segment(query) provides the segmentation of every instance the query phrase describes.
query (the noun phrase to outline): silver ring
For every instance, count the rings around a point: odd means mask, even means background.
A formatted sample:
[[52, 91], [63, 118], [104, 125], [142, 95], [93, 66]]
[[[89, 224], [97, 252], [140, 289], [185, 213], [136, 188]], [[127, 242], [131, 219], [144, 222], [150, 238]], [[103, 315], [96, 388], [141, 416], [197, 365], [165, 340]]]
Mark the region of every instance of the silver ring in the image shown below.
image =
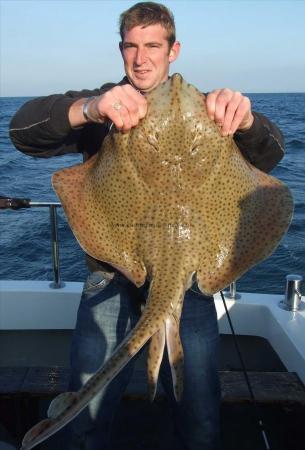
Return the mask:
[[122, 108], [122, 104], [118, 101], [117, 101], [112, 105], [114, 109], [118, 111]]

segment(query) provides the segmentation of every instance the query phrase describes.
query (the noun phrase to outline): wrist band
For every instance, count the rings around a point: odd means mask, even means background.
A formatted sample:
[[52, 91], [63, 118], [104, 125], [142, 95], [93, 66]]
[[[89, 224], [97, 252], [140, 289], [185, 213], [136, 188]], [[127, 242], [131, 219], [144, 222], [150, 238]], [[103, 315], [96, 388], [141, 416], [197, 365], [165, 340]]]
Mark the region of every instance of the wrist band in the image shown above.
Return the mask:
[[91, 101], [97, 97], [95, 96], [93, 96], [88, 98], [87, 99], [83, 105], [83, 110], [82, 110], [84, 118], [87, 120], [85, 121], [96, 122], [96, 120], [95, 120], [90, 116], [89, 111], [89, 106]]

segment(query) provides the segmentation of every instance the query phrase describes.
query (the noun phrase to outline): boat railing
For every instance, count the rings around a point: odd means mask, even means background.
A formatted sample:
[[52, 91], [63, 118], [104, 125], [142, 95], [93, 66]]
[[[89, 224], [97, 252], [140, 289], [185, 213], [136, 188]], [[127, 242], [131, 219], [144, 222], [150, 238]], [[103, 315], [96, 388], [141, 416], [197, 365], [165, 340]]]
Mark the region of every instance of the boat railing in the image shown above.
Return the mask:
[[60, 266], [59, 243], [58, 235], [57, 216], [57, 208], [61, 208], [61, 202], [35, 202], [30, 200], [30, 199], [6, 197], [0, 196], [0, 209], [8, 209], [17, 210], [27, 208], [37, 207], [42, 208], [48, 208], [49, 210], [51, 237], [52, 269], [53, 267], [53, 280], [50, 284], [50, 288], [57, 289], [64, 287], [64, 282], [61, 281], [60, 272]]

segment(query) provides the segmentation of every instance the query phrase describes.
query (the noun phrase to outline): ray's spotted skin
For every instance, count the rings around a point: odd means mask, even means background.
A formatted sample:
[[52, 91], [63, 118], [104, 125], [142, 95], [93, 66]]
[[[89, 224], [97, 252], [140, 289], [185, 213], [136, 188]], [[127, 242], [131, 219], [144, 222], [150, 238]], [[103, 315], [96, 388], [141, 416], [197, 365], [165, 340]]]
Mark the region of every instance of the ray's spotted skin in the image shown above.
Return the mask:
[[283, 183], [251, 166], [242, 156], [231, 137], [222, 137], [216, 124], [207, 117], [204, 97], [196, 88], [185, 82], [178, 73], [147, 95], [148, 113], [137, 127], [124, 134], [113, 129], [104, 141], [101, 150], [86, 163], [56, 172], [53, 177], [53, 185], [62, 203], [70, 225], [79, 243], [86, 253], [117, 268], [137, 286], [141, 286], [148, 277], [150, 288], [145, 309], [138, 323], [109, 359], [77, 393], [65, 393], [54, 399], [48, 411], [48, 418], [33, 427], [24, 437], [22, 450], [29, 450], [56, 432], [76, 416], [101, 389], [105, 387], [150, 338], [148, 369], [149, 391], [152, 400], [155, 394], [159, 369], [165, 345], [167, 346], [173, 377], [174, 391], [178, 402], [183, 392], [183, 352], [179, 334], [179, 324], [185, 290], [189, 288], [195, 276], [201, 292], [210, 295], [227, 286], [254, 265], [270, 255], [289, 226], [293, 209], [291, 194]]

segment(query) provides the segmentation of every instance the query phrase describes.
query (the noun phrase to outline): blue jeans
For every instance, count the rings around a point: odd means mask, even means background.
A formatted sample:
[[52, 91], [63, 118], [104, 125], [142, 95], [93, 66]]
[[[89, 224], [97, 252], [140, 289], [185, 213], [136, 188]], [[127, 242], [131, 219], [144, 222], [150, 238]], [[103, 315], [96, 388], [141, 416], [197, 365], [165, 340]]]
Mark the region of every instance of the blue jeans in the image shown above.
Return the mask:
[[[218, 373], [218, 351], [219, 337], [216, 313], [213, 298], [203, 296], [196, 287], [186, 291], [180, 327], [180, 333], [184, 351], [184, 386], [182, 402], [177, 403], [174, 399], [170, 369], [166, 353], [163, 359], [160, 374], [162, 384], [172, 406], [177, 438], [177, 443], [172, 450], [213, 450], [219, 448], [219, 409], [220, 393]], [[139, 289], [118, 273], [110, 283], [100, 271], [91, 274], [85, 284], [78, 312], [77, 323], [72, 342], [71, 356], [72, 374], [70, 390], [78, 390], [81, 386], [101, 365], [113, 352], [115, 348], [139, 320], [141, 298], [146, 298], [148, 287], [144, 286]], [[122, 396], [132, 375], [134, 364], [134, 358], [128, 364], [111, 383], [92, 400], [89, 405], [69, 426], [69, 437], [68, 450], [106, 450], [108, 445], [111, 423]]]

